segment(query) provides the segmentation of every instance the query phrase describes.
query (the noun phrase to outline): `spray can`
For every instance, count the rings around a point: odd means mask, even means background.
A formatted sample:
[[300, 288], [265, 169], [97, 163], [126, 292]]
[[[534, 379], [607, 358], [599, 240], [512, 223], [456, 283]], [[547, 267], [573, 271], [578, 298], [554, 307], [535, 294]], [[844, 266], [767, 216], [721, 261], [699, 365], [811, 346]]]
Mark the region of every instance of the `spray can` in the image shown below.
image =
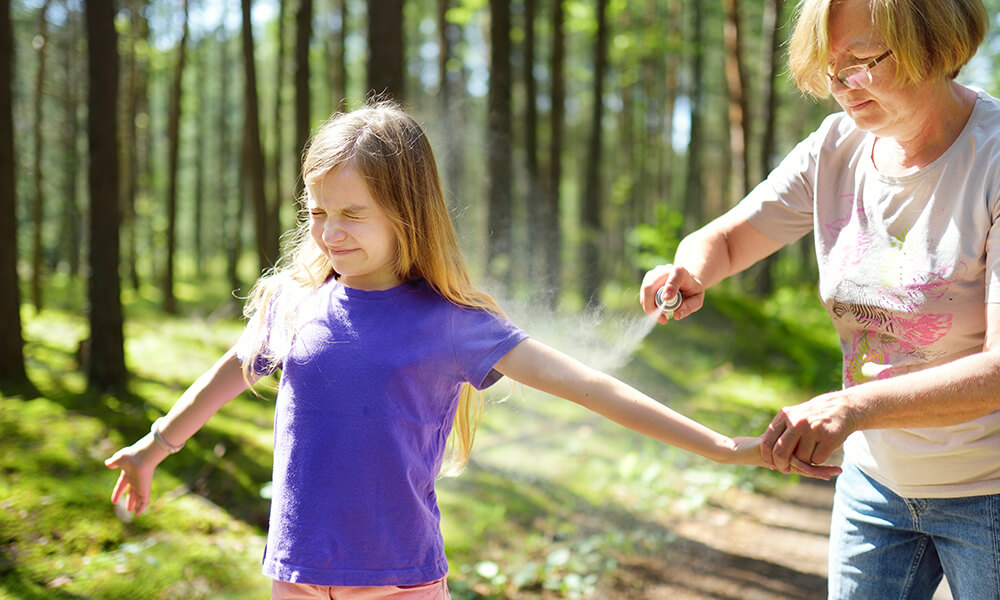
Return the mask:
[[666, 314], [668, 321], [672, 316], [674, 311], [679, 307], [682, 302], [682, 297], [680, 292], [678, 291], [673, 298], [669, 299], [664, 298], [665, 287], [661, 287], [656, 293], [655, 297], [655, 301], [662, 314]]

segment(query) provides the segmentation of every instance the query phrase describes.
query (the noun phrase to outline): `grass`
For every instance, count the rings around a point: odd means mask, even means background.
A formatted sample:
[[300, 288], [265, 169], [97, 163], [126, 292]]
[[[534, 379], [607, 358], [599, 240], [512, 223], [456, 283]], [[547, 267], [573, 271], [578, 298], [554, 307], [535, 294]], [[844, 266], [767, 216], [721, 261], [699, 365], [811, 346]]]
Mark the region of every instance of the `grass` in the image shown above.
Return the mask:
[[[25, 308], [28, 369], [40, 397], [0, 397], [0, 598], [265, 598], [268, 583], [259, 570], [267, 520], [273, 401], [245, 395], [228, 405], [178, 454], [161, 465], [154, 483], [154, 505], [142, 516], [130, 520], [107, 501], [116, 475], [101, 464], [114, 450], [144, 435], [153, 419], [167, 410], [181, 392], [237, 338], [242, 326], [211, 299], [228, 296], [211, 285], [183, 289], [185, 318], [160, 315], [154, 292], [127, 293], [126, 354], [133, 378], [129, 396], [116, 397], [86, 393], [76, 351], [87, 332], [70, 283], [49, 293], [65, 302], [37, 314]], [[462, 476], [440, 480], [438, 490], [451, 569], [450, 584], [455, 598], [576, 598], [590, 596], [621, 555], [657, 551], [672, 541], [663, 519], [696, 511], [706, 500], [730, 487], [775, 487], [788, 481], [763, 470], [722, 466], [655, 443], [566, 402], [519, 387], [502, 403], [510, 388], [501, 383], [487, 411], [470, 465]], [[617, 375], [662, 401], [728, 434], [757, 435], [777, 408], [837, 385], [839, 354], [831, 330], [811, 293], [786, 291], [759, 304], [719, 291], [698, 317], [653, 330]], [[553, 319], [562, 331], [598, 330], [590, 344], [610, 343], [618, 327], [636, 320], [621, 315], [628, 307], [581, 322], [581, 317], [560, 315]]]

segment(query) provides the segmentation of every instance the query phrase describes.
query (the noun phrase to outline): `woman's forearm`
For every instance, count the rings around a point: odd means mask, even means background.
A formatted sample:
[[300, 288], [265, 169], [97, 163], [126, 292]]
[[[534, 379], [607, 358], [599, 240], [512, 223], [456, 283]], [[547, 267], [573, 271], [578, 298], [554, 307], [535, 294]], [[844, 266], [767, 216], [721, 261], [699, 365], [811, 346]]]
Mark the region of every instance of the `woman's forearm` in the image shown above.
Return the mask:
[[843, 391], [845, 405], [852, 414], [855, 429], [909, 428], [949, 426], [969, 422], [1000, 409], [1000, 352], [980, 352], [942, 365], [881, 380], [868, 382]]
[[734, 211], [730, 211], [684, 238], [679, 245], [675, 257], [674, 264], [684, 267], [706, 290], [727, 278], [748, 268], [757, 262], [780, 249], [784, 245], [759, 232], [756, 228]]

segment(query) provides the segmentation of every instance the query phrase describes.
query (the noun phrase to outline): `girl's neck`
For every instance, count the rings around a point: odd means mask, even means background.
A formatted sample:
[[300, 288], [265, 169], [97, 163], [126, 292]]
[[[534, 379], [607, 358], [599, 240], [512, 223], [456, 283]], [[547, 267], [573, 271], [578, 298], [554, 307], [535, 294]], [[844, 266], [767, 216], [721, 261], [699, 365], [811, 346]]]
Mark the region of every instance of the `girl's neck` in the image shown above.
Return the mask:
[[404, 281], [396, 277], [387, 278], [361, 277], [356, 277], [338, 276], [337, 281], [345, 287], [361, 291], [384, 291], [399, 286]]
[[872, 150], [872, 160], [879, 172], [893, 176], [900, 176], [913, 173], [931, 164], [946, 152], [962, 132], [971, 115], [977, 99], [977, 92], [949, 80], [947, 87], [935, 88], [935, 93], [923, 99], [921, 106], [915, 113], [907, 132], [897, 136], [877, 137]]

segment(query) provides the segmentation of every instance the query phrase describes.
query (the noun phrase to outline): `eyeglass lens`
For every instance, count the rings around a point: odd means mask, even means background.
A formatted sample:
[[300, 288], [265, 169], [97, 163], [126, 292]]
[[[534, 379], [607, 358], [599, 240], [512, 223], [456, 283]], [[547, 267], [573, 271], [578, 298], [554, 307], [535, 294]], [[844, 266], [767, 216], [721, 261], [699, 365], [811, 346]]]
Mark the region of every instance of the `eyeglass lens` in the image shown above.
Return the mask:
[[840, 82], [846, 86], [853, 89], [863, 88], [872, 83], [872, 77], [869, 69], [862, 65], [848, 67], [843, 69], [839, 72], [837, 77]]

